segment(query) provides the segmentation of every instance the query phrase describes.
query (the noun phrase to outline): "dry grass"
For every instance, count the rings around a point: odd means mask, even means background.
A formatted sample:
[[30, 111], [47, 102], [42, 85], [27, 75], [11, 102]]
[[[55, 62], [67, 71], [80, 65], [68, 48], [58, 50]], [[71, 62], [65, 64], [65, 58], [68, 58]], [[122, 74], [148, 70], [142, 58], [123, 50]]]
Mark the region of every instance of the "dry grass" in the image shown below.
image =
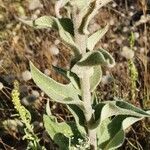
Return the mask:
[[[12, 104], [10, 94], [12, 87], [13, 80], [16, 79], [20, 82], [20, 86], [26, 86], [27, 91], [25, 96], [31, 95], [32, 90], [37, 90], [40, 94], [34, 104], [27, 107], [31, 112], [34, 117], [33, 122], [37, 121], [39, 122], [43, 121], [41, 117], [45, 110], [44, 109], [47, 98], [35, 85], [32, 81], [25, 82], [21, 77], [22, 72], [29, 69], [29, 60], [33, 62], [43, 73], [45, 69], [49, 69], [51, 77], [61, 82], [66, 82], [62, 77], [52, 70], [52, 64], [57, 61], [58, 66], [67, 67], [70, 57], [69, 50], [63, 43], [57, 44], [60, 51], [59, 55], [55, 56], [51, 55], [48, 50], [50, 47], [58, 37], [57, 33], [51, 30], [35, 30], [18, 22], [15, 16], [25, 15], [29, 18], [34, 17], [33, 14], [39, 16], [46, 14], [54, 14], [53, 3], [47, 0], [41, 0], [43, 7], [36, 10], [29, 10], [28, 7], [29, 3], [28, 0], [19, 1], [11, 0], [0, 0], [0, 80], [5, 86], [0, 92], [0, 120], [1, 122], [7, 119], [14, 119], [15, 111]], [[140, 10], [146, 13], [146, 4], [141, 0], [136, 1], [132, 0], [116, 0], [116, 6], [111, 4], [104, 8], [95, 18], [95, 23], [100, 26], [103, 26], [111, 20], [111, 27], [105, 38], [98, 43], [97, 47], [101, 46], [108, 49], [113, 55], [117, 63], [116, 67], [110, 70], [104, 70], [113, 76], [113, 83], [112, 81], [108, 87], [108, 84], [99, 86], [98, 93], [102, 99], [111, 99], [115, 96], [124, 98], [135, 105], [144, 109], [150, 109], [150, 49], [149, 51], [150, 43], [150, 22], [145, 23], [133, 28], [135, 21], [131, 27], [130, 22], [133, 21], [131, 15], [130, 17], [131, 12], [136, 12]], [[148, 119], [140, 122], [133, 126], [128, 133], [125, 143], [121, 149], [126, 149], [131, 150], [135, 149], [142, 150], [146, 150], [150, 149], [149, 129], [148, 125], [149, 121]], [[131, 102], [131, 83], [130, 74], [127, 62], [128, 61], [119, 54], [124, 46], [130, 46], [129, 38], [131, 31], [140, 35], [135, 42], [135, 56], [133, 60], [138, 72], [137, 91], [135, 94], [135, 99]], [[21, 142], [25, 147], [26, 143], [14, 137], [14, 133], [9, 133], [5, 131], [1, 124], [0, 126], [0, 148], [5, 149], [14, 149], [12, 147], [19, 149]], [[64, 106], [50, 102], [53, 114], [57, 114], [58, 119], [62, 121], [65, 119], [70, 120], [71, 118], [68, 111]], [[47, 146], [50, 144], [49, 139], [41, 127], [37, 131], [42, 140], [41, 142]], [[23, 133], [18, 133], [20, 138]], [[9, 142], [10, 138], [14, 142]]]

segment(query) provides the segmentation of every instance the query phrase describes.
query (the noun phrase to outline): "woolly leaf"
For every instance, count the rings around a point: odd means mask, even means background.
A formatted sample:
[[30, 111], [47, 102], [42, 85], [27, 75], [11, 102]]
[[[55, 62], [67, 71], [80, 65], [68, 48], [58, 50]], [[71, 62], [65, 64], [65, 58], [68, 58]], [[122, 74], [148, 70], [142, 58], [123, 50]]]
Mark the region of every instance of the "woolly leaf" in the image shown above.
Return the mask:
[[19, 18], [18, 17], [19, 21], [21, 21], [23, 23], [35, 28], [40, 28], [38, 29], [47, 28], [52, 28], [56, 29], [57, 27], [57, 25], [54, 20], [54, 17], [50, 16], [44, 16], [40, 17], [34, 20], [27, 20]]
[[78, 130], [75, 123], [73, 122], [68, 123], [64, 122], [60, 123], [57, 122], [56, 119], [54, 121], [54, 116], [50, 116], [44, 115], [43, 118], [44, 126], [46, 130], [52, 139], [61, 149], [62, 150], [69, 150], [69, 148], [70, 144], [74, 145], [78, 144], [78, 138], [83, 139], [83, 137], [79, 131]]
[[38, 86], [51, 98], [55, 101], [66, 104], [73, 104], [82, 105], [82, 103], [79, 98], [78, 95], [77, 91], [75, 89], [72, 85], [73, 84], [70, 84], [64, 85], [57, 82], [51, 78], [46, 76], [46, 75], [41, 72], [31, 63], [30, 64], [30, 65], [32, 77], [34, 81], [37, 85]]
[[85, 122], [85, 118], [83, 110], [77, 106], [72, 104], [71, 104], [67, 105], [67, 106], [69, 110], [73, 116], [75, 120], [77, 126], [80, 131], [83, 135], [86, 134], [85, 127], [84, 129]]
[[90, 91], [93, 92], [96, 88], [100, 82], [102, 78], [102, 71], [101, 66], [94, 66], [93, 70], [94, 69], [93, 75], [90, 77]]
[[51, 16], [43, 16], [41, 17], [36, 19], [32, 21], [28, 20], [19, 19], [19, 20], [28, 25], [33, 27], [42, 29], [43, 28], [52, 28], [57, 29], [62, 40], [73, 50], [76, 57], [77, 59], [80, 55], [80, 53], [78, 49], [78, 48], [75, 43], [72, 36], [74, 35], [74, 30], [72, 21], [68, 18], [63, 18], [59, 19]]
[[[62, 75], [69, 81], [73, 84], [73, 85], [78, 91], [80, 88], [80, 80], [76, 74], [70, 71], [66, 70], [63, 69], [55, 66], [52, 67], [56, 70], [54, 71], [56, 71]], [[102, 71], [100, 66], [96, 66], [95, 65], [93, 74], [90, 78], [90, 86], [91, 88], [90, 89], [92, 93], [96, 88], [99, 83], [100, 83], [102, 75]]]
[[99, 49], [100, 53], [101, 52], [105, 59], [105, 62], [108, 67], [114, 67], [115, 63], [115, 62], [114, 58], [110, 55], [110, 53], [103, 49]]
[[106, 50], [102, 49], [97, 49], [99, 50], [95, 51], [88, 52], [84, 55], [83, 56], [81, 60], [77, 63], [77, 65], [82, 66], [90, 66], [103, 65], [107, 65], [109, 67], [113, 67], [115, 64], [115, 62], [113, 58]]
[[70, 81], [75, 88], [79, 91], [80, 87], [80, 82], [78, 76], [74, 73], [68, 70], [63, 69], [55, 66], [52, 67], [56, 70], [54, 71], [56, 71], [62, 75], [69, 81]]
[[108, 30], [108, 27], [110, 26], [106, 25], [103, 29], [98, 30], [89, 37], [87, 43], [87, 49], [91, 50], [89, 51], [93, 50], [98, 41], [105, 35]]
[[[56, 20], [56, 18], [52, 16], [44, 16], [40, 17], [34, 20], [26, 20], [19, 18], [18, 19], [25, 24], [29, 25], [30, 26], [38, 29], [49, 28], [58, 29], [58, 25], [57, 24], [55, 18]], [[68, 32], [72, 35], [74, 35], [74, 31], [73, 24], [71, 20], [72, 19], [66, 18], [61, 18], [61, 19], [57, 19], [58, 20], [59, 20], [60, 23], [64, 29], [64, 30]]]
[[80, 53], [77, 46], [76, 45], [71, 34], [69, 32], [65, 31], [64, 27], [62, 26], [60, 21], [59, 20], [55, 18], [55, 21], [57, 25], [59, 34], [62, 40], [70, 47], [71, 47], [74, 52], [74, 53], [76, 56], [77, 57], [81, 56], [80, 55]]
[[90, 122], [92, 122], [91, 124], [91, 128], [95, 128], [100, 124], [106, 119], [112, 116], [123, 115], [130, 115], [134, 117], [142, 117], [140, 118], [146, 117], [150, 117], [150, 113], [146, 112], [143, 110], [139, 108], [135, 107], [135, 106], [123, 101], [105, 101], [107, 102], [103, 102], [96, 105], [94, 109], [95, 110], [94, 115], [94, 119]]
[[81, 32], [83, 32], [85, 34], [89, 34], [88, 27], [89, 24], [92, 18], [97, 14], [99, 9], [104, 6], [111, 1], [113, 0], [96, 0], [92, 2], [90, 7], [89, 7], [88, 11], [84, 17], [82, 23], [80, 27]]
[[111, 120], [107, 118], [101, 123], [97, 129], [98, 144], [98, 148], [104, 150], [112, 150], [116, 149], [122, 145], [124, 141], [125, 135], [125, 129], [126, 129], [133, 124], [138, 121], [142, 119], [142, 117], [136, 117], [120, 115], [118, 116], [117, 116]]
[[71, 34], [73, 37], [74, 35], [74, 29], [72, 20], [68, 18], [60, 18], [62, 19], [58, 19], [64, 30]]
[[54, 17], [50, 16], [43, 16], [39, 18], [38, 18], [33, 21], [33, 27], [38, 28], [42, 28], [40, 29], [45, 28], [52, 28], [56, 29], [57, 28], [57, 24], [55, 22]]
[[64, 77], [69, 81], [70, 81], [70, 80], [67, 75], [68, 70], [66, 70], [57, 66], [53, 66], [53, 68], [56, 72], [60, 74]]

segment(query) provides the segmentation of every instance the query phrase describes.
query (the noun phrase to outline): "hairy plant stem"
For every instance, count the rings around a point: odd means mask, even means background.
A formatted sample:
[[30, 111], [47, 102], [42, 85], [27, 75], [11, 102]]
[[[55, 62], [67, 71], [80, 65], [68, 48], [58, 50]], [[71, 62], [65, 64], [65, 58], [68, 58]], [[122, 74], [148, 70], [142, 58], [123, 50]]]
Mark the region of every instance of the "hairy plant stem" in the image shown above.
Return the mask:
[[80, 79], [81, 89], [82, 95], [82, 99], [84, 103], [84, 114], [86, 119], [87, 127], [87, 131], [89, 138], [90, 142], [90, 146], [91, 150], [95, 150], [97, 149], [96, 134], [96, 130], [92, 130], [88, 128], [88, 125], [92, 116], [92, 111], [93, 113], [91, 105], [91, 100], [90, 85], [89, 78], [90, 78], [86, 73], [86, 71], [84, 77]]
[[[83, 78], [80, 78], [81, 90], [82, 95], [82, 100], [84, 104], [84, 113], [86, 121], [87, 132], [90, 143], [90, 149], [92, 150], [96, 150], [97, 148], [96, 131], [97, 130], [91, 130], [88, 126], [89, 123], [91, 118], [92, 118], [92, 113], [93, 113], [92, 109], [91, 100], [90, 83], [90, 75], [88, 74], [88, 70], [84, 72]], [[75, 38], [75, 42], [78, 47], [82, 56], [83, 55], [86, 53], [86, 49], [87, 41], [88, 36], [79, 32], [79, 28], [82, 20], [82, 16], [79, 14], [77, 14], [77, 8], [74, 7], [73, 10], [73, 20], [74, 26]]]

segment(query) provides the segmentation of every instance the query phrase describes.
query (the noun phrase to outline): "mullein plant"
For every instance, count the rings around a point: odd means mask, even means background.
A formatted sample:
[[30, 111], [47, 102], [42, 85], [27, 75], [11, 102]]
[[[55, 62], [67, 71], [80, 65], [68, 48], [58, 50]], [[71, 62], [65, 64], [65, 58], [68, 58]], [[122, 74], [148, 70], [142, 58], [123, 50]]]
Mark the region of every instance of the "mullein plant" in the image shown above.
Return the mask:
[[[55, 117], [50, 112], [50, 108], [47, 106], [47, 112], [43, 117], [44, 126], [46, 130], [55, 143], [58, 145], [60, 150], [90, 149], [91, 150], [108, 150], [115, 149], [121, 146], [125, 138], [125, 130], [134, 123], [146, 117], [150, 117], [150, 112], [142, 110], [128, 103], [121, 99], [116, 98], [112, 101], [106, 100], [101, 102], [95, 95], [95, 91], [101, 80], [102, 75], [102, 71], [101, 67], [111, 67], [115, 66], [115, 61], [108, 51], [102, 48], [95, 49], [95, 46], [99, 40], [103, 37], [108, 30], [109, 26], [108, 24], [103, 28], [100, 29], [93, 33], [89, 33], [88, 27], [90, 22], [102, 7], [113, 0], [60, 0], [56, 2], [55, 7], [56, 17], [52, 16], [43, 16], [34, 20], [27, 20], [19, 19], [24, 23], [38, 29], [47, 28], [52, 28], [57, 30], [62, 40], [72, 51], [72, 59], [70, 63], [70, 68], [66, 70], [55, 65], [54, 69], [64, 76], [68, 79], [68, 84], [62, 84], [57, 82], [40, 71], [30, 62], [30, 66], [33, 80], [53, 101], [67, 105], [68, 109], [74, 117], [74, 121], [58, 123]], [[62, 8], [66, 9], [68, 17], [64, 17], [59, 13]]]

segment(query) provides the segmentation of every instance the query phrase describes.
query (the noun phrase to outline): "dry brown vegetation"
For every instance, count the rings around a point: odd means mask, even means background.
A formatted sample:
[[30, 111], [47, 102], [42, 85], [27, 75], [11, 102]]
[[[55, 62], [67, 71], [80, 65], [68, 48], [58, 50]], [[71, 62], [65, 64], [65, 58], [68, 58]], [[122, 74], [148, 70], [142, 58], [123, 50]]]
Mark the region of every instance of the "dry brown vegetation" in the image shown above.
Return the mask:
[[[42, 123], [42, 115], [45, 111], [45, 105], [47, 98], [45, 94], [36, 87], [32, 80], [25, 80], [22, 74], [24, 71], [29, 70], [29, 60], [31, 60], [39, 69], [58, 81], [63, 82], [67, 82], [52, 69], [52, 65], [62, 66], [67, 68], [68, 63], [70, 59], [70, 52], [69, 48], [59, 41], [57, 33], [52, 30], [36, 30], [21, 23], [17, 18], [20, 17], [35, 18], [44, 15], [54, 15], [53, 4], [54, 6], [53, 0], [41, 0], [39, 4], [32, 3], [28, 0], [0, 0], [0, 82], [4, 87], [0, 88], [0, 149], [14, 149], [21, 150], [25, 149], [27, 143], [21, 139], [23, 135], [22, 125], [17, 120], [16, 112], [11, 100], [11, 91], [13, 88], [13, 82], [16, 78], [20, 84], [20, 89], [22, 104], [26, 106], [31, 113], [33, 118], [32, 122], [35, 127], [35, 132], [40, 137], [42, 145], [46, 145], [47, 149], [52, 143], [43, 128]], [[97, 47], [101, 46], [108, 49], [112, 54], [116, 61], [116, 66], [110, 70], [106, 70], [101, 84], [97, 90], [97, 92], [101, 99], [111, 99], [114, 97], [120, 97], [145, 110], [150, 109], [150, 9], [150, 4], [149, 0], [115, 0], [115, 1], [102, 9], [92, 22], [90, 26], [90, 30], [96, 30], [97, 27], [104, 26], [106, 22], [110, 22], [110, 28], [105, 37], [98, 43]], [[150, 120], [146, 119], [132, 126], [128, 131], [126, 140], [121, 149], [134, 150], [134, 149], [143, 150], [150, 150], [150, 126], [149, 128]], [[52, 113], [56, 115], [60, 121], [72, 119], [68, 111], [65, 106], [51, 102]], [[133, 33], [135, 38], [135, 43], [132, 48], [134, 52], [134, 57], [131, 59], [125, 59], [131, 54], [123, 54], [124, 47], [131, 48], [131, 33]], [[135, 80], [135, 85], [133, 88], [132, 84], [134, 79], [130, 74], [134, 73], [129, 66], [131, 60], [133, 62], [136, 68], [138, 75]], [[59, 50], [59, 54], [53, 54], [51, 48], [54, 44]], [[140, 22], [140, 18], [141, 16], [146, 18], [144, 22]], [[35, 9], [33, 5], [37, 5]]]

